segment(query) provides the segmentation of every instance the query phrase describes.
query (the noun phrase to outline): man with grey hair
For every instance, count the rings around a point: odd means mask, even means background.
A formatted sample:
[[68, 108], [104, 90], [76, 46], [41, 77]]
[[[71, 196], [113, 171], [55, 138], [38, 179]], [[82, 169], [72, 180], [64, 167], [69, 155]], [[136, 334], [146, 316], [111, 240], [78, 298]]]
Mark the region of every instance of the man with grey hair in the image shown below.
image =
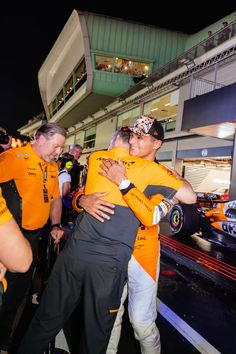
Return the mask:
[[0, 314], [0, 348], [6, 350], [11, 346], [11, 337], [12, 327], [15, 320], [17, 310], [25, 297], [30, 287], [33, 272], [38, 251], [38, 244], [40, 232], [43, 227], [47, 222], [49, 217], [51, 221], [51, 235], [57, 244], [64, 233], [60, 226], [62, 203], [59, 189], [57, 164], [53, 162], [60, 153], [64, 145], [66, 136], [66, 131], [61, 127], [53, 123], [46, 123], [36, 131], [34, 141], [25, 146], [8, 150], [4, 152], [0, 155], [0, 184], [2, 188], [2, 192], [8, 207], [21, 229], [24, 236], [30, 243], [33, 253], [33, 262], [28, 272], [23, 274], [15, 273], [7, 273], [8, 290], [3, 297], [3, 301], [2, 310]]
[[83, 149], [84, 148], [80, 145], [78, 144], [74, 144], [70, 146], [69, 153], [74, 156], [74, 159], [73, 166], [69, 172], [69, 173], [71, 177], [71, 192], [76, 191], [80, 185], [80, 176], [84, 166], [80, 165], [80, 164], [78, 161], [81, 156]]
[[[52, 271], [41, 299], [39, 307], [19, 347], [18, 354], [43, 354], [48, 344], [63, 326], [72, 312], [79, 304], [83, 304], [83, 333], [80, 344], [75, 352], [91, 354], [98, 353], [105, 353], [119, 307], [123, 290], [127, 277], [128, 263], [130, 259], [137, 231], [140, 223], [138, 217], [145, 224], [152, 226], [154, 221], [153, 216], [157, 219], [166, 212], [170, 203], [161, 196], [158, 204], [154, 208], [150, 208], [149, 196], [165, 191], [169, 200], [175, 195], [178, 199], [184, 199], [191, 204], [196, 198], [192, 189], [184, 185], [184, 181], [177, 179], [174, 174], [155, 163], [138, 157], [129, 156], [128, 139], [120, 146], [116, 146], [108, 151], [98, 151], [90, 154], [88, 172], [85, 190], [85, 194], [94, 194], [97, 190], [104, 191], [104, 200], [115, 205], [115, 213], [103, 222], [99, 222], [94, 216], [83, 211], [77, 219], [73, 235], [57, 259]], [[122, 169], [117, 173], [115, 183], [109, 181], [110, 169], [114, 164]], [[136, 214], [128, 207], [127, 201], [130, 197], [133, 201], [133, 205], [138, 205]], [[150, 139], [149, 144], [154, 152], [161, 143]], [[75, 201], [79, 202], [79, 195], [76, 193]], [[152, 134], [157, 133], [156, 128]], [[103, 176], [108, 177], [107, 181]]]

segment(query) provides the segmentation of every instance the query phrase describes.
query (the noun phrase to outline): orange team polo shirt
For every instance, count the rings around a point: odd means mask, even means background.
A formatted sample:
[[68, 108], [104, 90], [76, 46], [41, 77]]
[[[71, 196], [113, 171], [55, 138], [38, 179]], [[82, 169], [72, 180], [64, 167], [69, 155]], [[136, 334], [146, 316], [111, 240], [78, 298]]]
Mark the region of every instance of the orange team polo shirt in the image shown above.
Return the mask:
[[[124, 198], [117, 186], [104, 177], [99, 175], [98, 172], [102, 170], [100, 166], [103, 158], [106, 159], [110, 158], [115, 160], [120, 159], [125, 163], [127, 178], [142, 192], [144, 192], [147, 197], [157, 194], [161, 194], [167, 198], [171, 199], [180, 187], [182, 186], [183, 182], [175, 177], [173, 173], [154, 161], [145, 160], [139, 157], [134, 156], [130, 156], [128, 150], [122, 147], [116, 147], [107, 151], [98, 151], [91, 154], [89, 160], [89, 166], [85, 189], [85, 194], [88, 194], [96, 192], [108, 192], [108, 195], [101, 198], [115, 204], [127, 207], [127, 203], [131, 207], [134, 212], [139, 210], [144, 204], [141, 195], [132, 197], [134, 193], [133, 188], [128, 194], [132, 199], [136, 199], [137, 205], [131, 206], [126, 195]], [[132, 204], [136, 204], [134, 200]]]
[[[22, 228], [29, 230], [34, 230], [43, 227], [46, 223], [49, 217], [51, 200], [60, 196], [58, 177], [58, 169], [56, 163], [48, 163], [41, 159], [34, 151], [30, 143], [25, 146], [11, 149], [6, 151], [0, 155], [0, 183], [14, 180], [19, 194], [22, 199]], [[48, 202], [44, 202], [44, 196], [43, 192], [44, 184], [44, 180], [48, 194]]]
[[11, 219], [12, 218], [12, 214], [11, 214], [6, 205], [5, 200], [2, 196], [2, 192], [0, 187], [0, 225], [1, 225], [5, 223]]

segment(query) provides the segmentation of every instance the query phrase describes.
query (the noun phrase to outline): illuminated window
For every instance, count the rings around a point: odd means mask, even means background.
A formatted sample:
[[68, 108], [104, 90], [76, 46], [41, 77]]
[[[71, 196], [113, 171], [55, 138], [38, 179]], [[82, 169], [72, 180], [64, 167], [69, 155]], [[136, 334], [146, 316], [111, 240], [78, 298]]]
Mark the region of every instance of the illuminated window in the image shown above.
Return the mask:
[[83, 84], [86, 80], [87, 79], [87, 75], [86, 68], [85, 59], [83, 59], [81, 63], [78, 65], [74, 71], [75, 81], [75, 91], [77, 91]]
[[112, 64], [113, 58], [111, 57], [102, 56], [96, 55], [96, 70], [105, 71], [111, 72], [112, 70]]
[[72, 75], [66, 83], [65, 86], [65, 101], [69, 101], [68, 100], [74, 93], [73, 77]]
[[148, 114], [157, 119], [162, 123], [163, 127], [166, 132], [174, 131], [176, 127], [176, 118], [178, 110], [179, 90], [177, 90], [163, 96], [153, 100], [145, 103], [144, 106], [144, 114]]
[[50, 116], [51, 117], [56, 113], [57, 109], [56, 97], [49, 106]]
[[[96, 70], [103, 71], [113, 72], [132, 76], [137, 77], [146, 77], [149, 75], [150, 71], [150, 64], [148, 63], [134, 61], [129, 59], [114, 57], [102, 56], [96, 55], [96, 61], [95, 59], [96, 64], [95, 66]], [[114, 61], [114, 66], [113, 64]]]
[[82, 86], [82, 84], [86, 81], [87, 77], [85, 60], [83, 57], [83, 59], [74, 69], [69, 78], [63, 85], [63, 86], [60, 91], [50, 104], [49, 107], [50, 115], [51, 117], [64, 105], [66, 101], [68, 101], [78, 88]]
[[123, 113], [118, 116], [118, 127], [125, 126], [129, 126], [133, 125], [133, 124], [138, 116], [140, 115], [140, 107], [137, 107], [133, 109]]
[[58, 102], [58, 109], [60, 109], [62, 105], [63, 107], [64, 103], [64, 93], [62, 88], [61, 90], [57, 96]]
[[95, 126], [90, 128], [85, 131], [84, 140], [84, 146], [83, 144], [84, 149], [94, 148], [93, 147], [95, 146], [96, 132], [96, 128]]
[[74, 71], [75, 71], [75, 79], [77, 82], [86, 74], [86, 70], [85, 59], [83, 59], [81, 63], [78, 65]]
[[120, 58], [116, 58], [115, 61], [115, 72], [139, 77], [144, 76], [148, 76], [149, 72], [149, 64], [147, 63], [138, 62]]

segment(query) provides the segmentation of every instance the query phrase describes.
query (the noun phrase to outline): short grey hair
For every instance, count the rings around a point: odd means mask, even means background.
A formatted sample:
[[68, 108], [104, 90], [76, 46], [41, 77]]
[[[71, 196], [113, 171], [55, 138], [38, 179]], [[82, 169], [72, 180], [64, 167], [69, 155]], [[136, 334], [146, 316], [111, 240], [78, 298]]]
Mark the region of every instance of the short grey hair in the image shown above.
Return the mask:
[[64, 136], [65, 138], [67, 137], [67, 133], [65, 129], [57, 124], [55, 123], [47, 123], [43, 125], [36, 131], [34, 137], [36, 141], [42, 134], [46, 139], [49, 139], [56, 134], [58, 134]]
[[75, 148], [78, 149], [84, 150], [83, 149], [83, 147], [81, 145], [77, 144], [74, 144], [70, 145], [69, 151], [70, 149], [70, 151]]
[[119, 136], [122, 140], [124, 144], [128, 144], [129, 143], [130, 135], [130, 131], [128, 127], [119, 127], [113, 134], [109, 145], [108, 150], [112, 149], [115, 145], [116, 140], [118, 137]]

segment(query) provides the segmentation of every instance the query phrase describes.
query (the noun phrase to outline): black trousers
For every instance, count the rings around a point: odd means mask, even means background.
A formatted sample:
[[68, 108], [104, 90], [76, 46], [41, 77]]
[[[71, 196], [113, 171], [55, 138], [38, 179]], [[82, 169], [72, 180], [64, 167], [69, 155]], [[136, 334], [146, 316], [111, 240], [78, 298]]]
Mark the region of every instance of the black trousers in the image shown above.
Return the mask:
[[0, 313], [0, 347], [5, 348], [11, 347], [11, 338], [13, 330], [17, 327], [17, 324], [20, 319], [19, 309], [29, 291], [31, 284], [32, 277], [37, 256], [38, 250], [38, 245], [39, 235], [40, 231], [34, 232], [30, 232], [28, 231], [23, 234], [29, 241], [33, 251], [33, 261], [31, 266], [29, 270], [25, 273], [15, 273], [7, 272], [6, 275], [7, 285], [8, 283], [7, 291], [3, 294], [2, 299], [2, 307]]
[[75, 308], [81, 303], [83, 303], [83, 334], [78, 353], [83, 354], [102, 354], [106, 352], [111, 332], [119, 307], [124, 285], [127, 278], [127, 266], [122, 270], [118, 268], [111, 262], [101, 264], [79, 259], [75, 259], [68, 255], [65, 248], [57, 259], [52, 271], [35, 315], [23, 339], [19, 348], [18, 354], [43, 354], [49, 342], [53, 340], [70, 316]]

